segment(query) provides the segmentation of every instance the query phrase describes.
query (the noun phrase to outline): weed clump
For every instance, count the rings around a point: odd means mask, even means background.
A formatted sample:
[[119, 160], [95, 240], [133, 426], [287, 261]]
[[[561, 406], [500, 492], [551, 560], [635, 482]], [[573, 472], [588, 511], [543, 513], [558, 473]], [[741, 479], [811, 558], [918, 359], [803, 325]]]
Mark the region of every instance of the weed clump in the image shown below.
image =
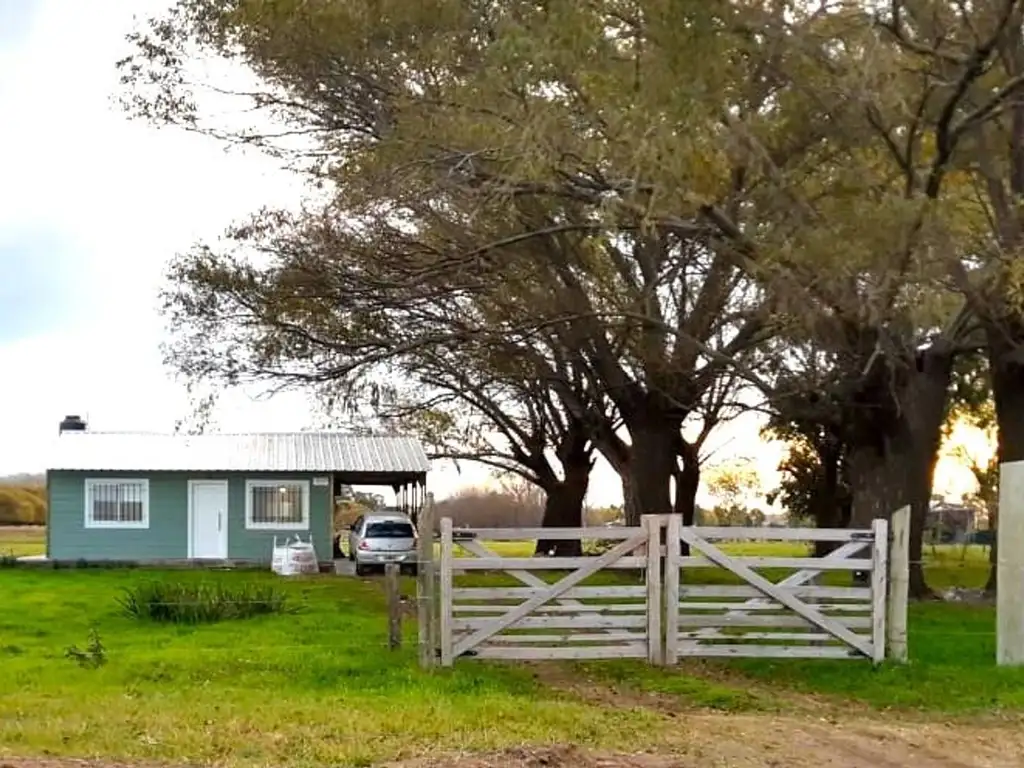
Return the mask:
[[91, 628], [89, 635], [89, 640], [84, 650], [72, 645], [65, 650], [65, 657], [76, 662], [81, 667], [87, 669], [97, 669], [106, 663], [106, 651], [97, 629]]
[[295, 613], [297, 609], [289, 600], [285, 593], [273, 585], [250, 583], [231, 584], [217, 583], [183, 583], [163, 581], [154, 581], [138, 584], [126, 589], [118, 601], [125, 613], [132, 618], [164, 623], [189, 624], [210, 623], [273, 614]]

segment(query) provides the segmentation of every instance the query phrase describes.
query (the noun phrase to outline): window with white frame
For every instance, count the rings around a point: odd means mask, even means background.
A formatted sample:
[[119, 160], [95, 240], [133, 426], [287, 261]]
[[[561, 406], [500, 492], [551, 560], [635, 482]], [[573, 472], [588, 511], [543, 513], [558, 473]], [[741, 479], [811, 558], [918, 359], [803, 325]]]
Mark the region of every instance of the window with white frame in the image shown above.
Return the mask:
[[309, 529], [309, 481], [287, 480], [249, 480], [246, 484], [246, 527], [250, 529], [305, 530]]
[[147, 479], [85, 479], [85, 528], [149, 528], [149, 483]]

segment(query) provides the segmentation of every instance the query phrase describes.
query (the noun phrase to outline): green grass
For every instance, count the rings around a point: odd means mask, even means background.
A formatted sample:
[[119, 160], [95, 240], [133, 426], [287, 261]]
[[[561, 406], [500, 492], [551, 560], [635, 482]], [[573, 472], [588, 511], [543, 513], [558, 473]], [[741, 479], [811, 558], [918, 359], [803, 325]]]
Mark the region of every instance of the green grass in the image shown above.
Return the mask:
[[32, 555], [39, 555], [45, 553], [45, 527], [14, 527], [0, 526], [0, 558], [7, 556], [18, 557]]
[[921, 602], [910, 606], [909, 627], [910, 665], [887, 664], [877, 669], [865, 663], [847, 661], [765, 660], [695, 661], [683, 664], [679, 669], [666, 671], [631, 662], [606, 662], [581, 665], [588, 675], [608, 682], [623, 683], [655, 693], [696, 697], [721, 708], [774, 708], [784, 703], [787, 691], [822, 696], [839, 701], [852, 701], [878, 710], [897, 709], [946, 714], [1024, 712], [1024, 668], [997, 668], [995, 664], [995, 613], [993, 607]]
[[905, 665], [886, 665], [876, 670], [867, 665], [845, 664], [838, 662], [816, 664], [735, 662], [734, 669], [765, 683], [788, 686], [803, 692], [815, 692], [850, 698], [877, 708], [907, 708], [933, 712], [960, 713], [1024, 710], [1024, 668], [995, 668], [995, 610], [990, 607], [949, 604], [925, 603], [910, 606], [909, 652], [912, 663]]
[[[388, 652], [381, 582], [326, 576], [286, 580], [255, 571], [173, 571], [17, 568], [0, 570], [0, 755], [56, 755], [232, 765], [332, 763], [352, 766], [429, 751], [494, 749], [526, 743], [578, 743], [600, 748], [633, 749], [665, 743], [679, 736], [677, 723], [627, 701], [621, 709], [607, 706], [608, 695], [589, 703], [544, 685], [529, 665], [497, 665], [466, 659], [452, 669], [427, 674], [416, 667], [413, 621], [406, 621], [406, 648]], [[995, 668], [993, 608], [923, 603], [911, 607], [911, 665], [876, 669], [861, 661], [745, 661], [690, 663], [668, 671], [629, 661], [563, 666], [558, 676], [584, 686], [615, 686], [662, 694], [678, 706], [770, 711], [804, 707], [806, 694], [842, 709], [852, 701], [868, 709], [917, 710], [935, 715], [1024, 711], [1024, 671]], [[187, 584], [218, 582], [226, 588], [277, 585], [301, 611], [205, 625], [164, 625], [130, 619], [116, 600], [126, 588], [155, 580]], [[986, 573], [984, 552], [971, 550], [961, 565], [958, 552], [939, 550], [928, 558], [932, 583], [980, 586]], [[87, 647], [92, 629], [99, 631], [107, 662], [92, 669], [64, 657], [69, 646]], [[733, 552], [797, 554], [792, 546], [730, 546]], [[586, 583], [639, 583], [635, 574], [604, 572]], [[475, 574], [457, 577], [461, 584], [510, 583], [505, 575]], [[716, 572], [706, 568], [686, 575], [712, 581]]]
[[[468, 662], [438, 674], [422, 673], [415, 664], [412, 621], [405, 650], [386, 650], [383, 596], [379, 583], [334, 577], [315, 577], [293, 581], [253, 572], [148, 572], [136, 570], [69, 570], [9, 569], [0, 571], [0, 756], [51, 754], [235, 765], [328, 763], [357, 765], [431, 749], [492, 749], [524, 743], [576, 743], [625, 748], [641, 747], [664, 727], [657, 716], [647, 711], [618, 711], [573, 700], [535, 681], [529, 669]], [[125, 616], [116, 599], [124, 587], [156, 577], [177, 581], [218, 579], [226, 584], [250, 582], [282, 584], [302, 612], [206, 625], [183, 626], [142, 623]], [[106, 649], [106, 665], [86, 670], [63, 656], [70, 645], [85, 646], [95, 626]]]

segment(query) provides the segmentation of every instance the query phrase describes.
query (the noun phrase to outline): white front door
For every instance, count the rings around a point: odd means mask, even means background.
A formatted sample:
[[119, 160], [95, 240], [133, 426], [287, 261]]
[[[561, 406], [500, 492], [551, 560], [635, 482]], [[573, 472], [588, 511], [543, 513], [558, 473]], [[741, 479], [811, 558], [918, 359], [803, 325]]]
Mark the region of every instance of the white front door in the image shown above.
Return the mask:
[[189, 513], [190, 517], [189, 534], [189, 557], [197, 559], [226, 559], [228, 555], [228, 481], [189, 481]]

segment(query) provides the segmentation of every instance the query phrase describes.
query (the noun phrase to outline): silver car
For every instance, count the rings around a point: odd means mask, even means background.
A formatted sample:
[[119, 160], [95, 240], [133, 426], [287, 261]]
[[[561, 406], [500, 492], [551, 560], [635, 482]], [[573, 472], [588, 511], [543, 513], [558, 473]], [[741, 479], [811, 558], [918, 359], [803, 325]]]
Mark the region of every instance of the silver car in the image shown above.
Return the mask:
[[352, 525], [349, 533], [348, 546], [350, 560], [354, 561], [357, 575], [363, 575], [372, 567], [381, 567], [390, 562], [398, 562], [404, 571], [415, 570], [417, 558], [417, 536], [411, 520], [407, 515], [400, 513], [376, 513], [360, 517]]

